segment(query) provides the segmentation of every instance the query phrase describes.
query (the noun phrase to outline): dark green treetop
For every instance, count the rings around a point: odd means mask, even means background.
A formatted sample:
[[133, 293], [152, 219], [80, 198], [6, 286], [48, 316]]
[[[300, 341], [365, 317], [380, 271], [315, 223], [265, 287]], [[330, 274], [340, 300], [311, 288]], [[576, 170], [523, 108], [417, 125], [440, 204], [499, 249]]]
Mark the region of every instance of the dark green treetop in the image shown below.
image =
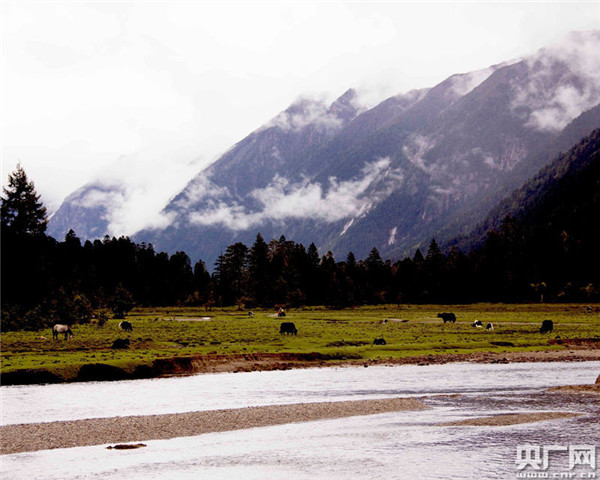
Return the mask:
[[37, 236], [45, 234], [48, 219], [46, 209], [40, 200], [40, 196], [36, 191], [33, 181], [30, 181], [20, 164], [18, 164], [16, 170], [9, 175], [8, 186], [3, 189], [3, 195], [1, 198], [1, 224], [3, 230], [8, 229], [17, 235], [25, 235]]

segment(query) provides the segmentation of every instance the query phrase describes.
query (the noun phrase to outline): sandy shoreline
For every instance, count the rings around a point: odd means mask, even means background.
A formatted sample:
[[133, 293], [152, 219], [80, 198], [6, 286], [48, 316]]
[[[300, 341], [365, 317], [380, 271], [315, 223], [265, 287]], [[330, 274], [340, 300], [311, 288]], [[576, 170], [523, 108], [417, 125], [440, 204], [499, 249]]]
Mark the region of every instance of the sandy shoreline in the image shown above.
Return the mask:
[[392, 398], [386, 399], [265, 406], [236, 409], [157, 415], [103, 418], [31, 424], [8, 425], [0, 427], [0, 454], [7, 454], [59, 448], [68, 448], [80, 446], [103, 445], [109, 443], [137, 442], [199, 435], [205, 433], [231, 431], [241, 429], [310, 421], [368, 415], [397, 411], [421, 410], [429, 408], [422, 400], [410, 398]]

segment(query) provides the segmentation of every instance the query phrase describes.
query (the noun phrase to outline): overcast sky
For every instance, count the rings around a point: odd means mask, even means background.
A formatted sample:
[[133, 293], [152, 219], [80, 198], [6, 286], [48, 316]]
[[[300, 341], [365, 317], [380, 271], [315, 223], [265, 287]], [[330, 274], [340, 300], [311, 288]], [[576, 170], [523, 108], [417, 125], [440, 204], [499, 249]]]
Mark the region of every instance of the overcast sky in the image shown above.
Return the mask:
[[354, 86], [370, 104], [413, 88], [431, 87], [454, 73], [467, 72], [522, 56], [560, 39], [569, 31], [600, 29], [600, 2], [461, 3], [347, 2], [77, 2], [13, 2], [2, 0], [2, 63], [1, 105], [2, 119], [2, 185], [19, 160], [51, 211], [57, 208], [65, 196], [92, 179], [101, 178], [104, 182], [125, 181], [131, 191], [131, 207], [150, 213], [157, 211], [203, 167], [301, 96], [321, 96], [332, 100]]

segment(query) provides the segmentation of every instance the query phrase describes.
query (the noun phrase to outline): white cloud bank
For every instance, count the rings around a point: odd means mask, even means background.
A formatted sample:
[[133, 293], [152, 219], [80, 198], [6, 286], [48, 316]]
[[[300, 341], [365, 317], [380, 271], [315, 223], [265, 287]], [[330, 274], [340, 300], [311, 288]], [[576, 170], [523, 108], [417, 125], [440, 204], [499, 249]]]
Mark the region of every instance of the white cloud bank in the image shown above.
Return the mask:
[[[259, 225], [267, 221], [283, 222], [287, 219], [312, 219], [328, 222], [333, 222], [357, 215], [365, 210], [365, 206], [381, 199], [369, 196], [369, 187], [384, 180], [389, 183], [389, 187], [378, 194], [380, 197], [389, 194], [402, 179], [401, 175], [390, 168], [390, 158], [382, 158], [365, 166], [357, 178], [339, 182], [335, 177], [329, 178], [329, 184], [326, 189], [319, 183], [311, 183], [308, 178], [294, 184], [280, 176], [276, 176], [269, 185], [262, 189], [254, 190], [249, 196], [263, 207], [256, 211], [249, 211], [243, 206], [235, 202], [229, 203], [225, 200], [210, 200], [207, 208], [189, 213], [189, 222], [199, 225], [222, 225], [234, 231], [243, 230]], [[202, 194], [194, 196], [196, 200], [203, 198], [208, 188], [204, 185], [196, 190]]]

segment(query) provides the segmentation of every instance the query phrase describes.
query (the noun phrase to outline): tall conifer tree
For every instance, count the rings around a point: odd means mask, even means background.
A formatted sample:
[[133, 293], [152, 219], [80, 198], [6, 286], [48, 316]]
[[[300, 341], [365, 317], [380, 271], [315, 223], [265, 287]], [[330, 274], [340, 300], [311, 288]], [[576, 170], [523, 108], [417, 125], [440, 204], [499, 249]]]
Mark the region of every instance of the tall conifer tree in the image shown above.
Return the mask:
[[8, 229], [16, 235], [26, 235], [39, 236], [44, 234], [46, 230], [47, 220], [47, 212], [40, 199], [40, 195], [36, 192], [35, 187], [33, 182], [29, 180], [25, 172], [19, 163], [16, 169], [9, 177], [8, 186], [2, 190], [4, 195], [1, 198], [1, 224], [3, 230]]

